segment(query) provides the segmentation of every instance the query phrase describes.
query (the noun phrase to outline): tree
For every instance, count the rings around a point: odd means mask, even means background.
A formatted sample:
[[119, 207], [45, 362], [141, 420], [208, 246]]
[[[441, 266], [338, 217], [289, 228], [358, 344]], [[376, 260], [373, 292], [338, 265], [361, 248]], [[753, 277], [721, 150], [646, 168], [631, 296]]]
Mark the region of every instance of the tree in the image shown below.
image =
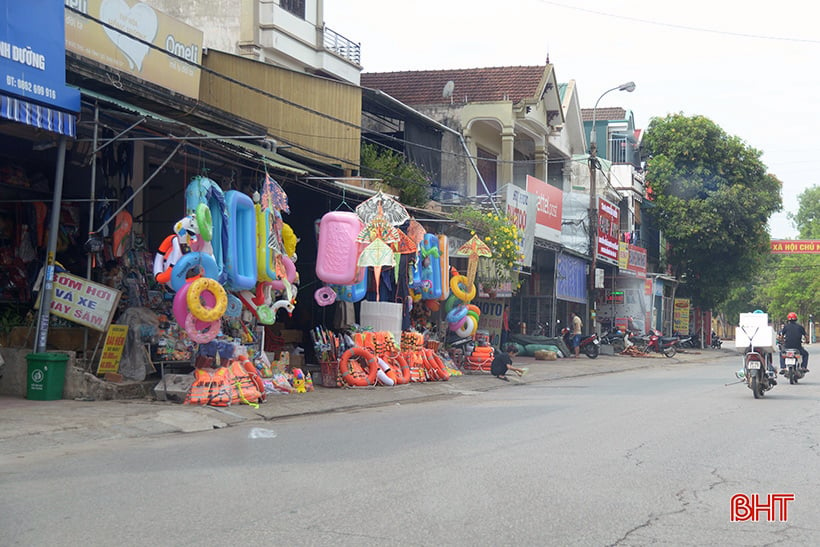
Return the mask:
[[748, 146], [740, 138], [726, 134], [717, 124], [702, 116], [685, 117], [682, 113], [652, 120], [644, 138], [644, 145], [648, 155], [646, 180], [654, 196], [655, 205], [652, 214], [669, 245], [668, 261], [678, 279], [686, 282], [683, 288], [699, 307], [711, 308], [728, 297], [731, 288], [749, 284], [769, 254], [768, 218], [781, 208], [780, 183], [776, 177], [768, 173], [760, 158], [761, 152]]
[[379, 147], [369, 144], [363, 144], [361, 148], [360, 163], [360, 172], [363, 177], [381, 178], [388, 185], [399, 190], [399, 200], [402, 204], [413, 207], [423, 207], [428, 203], [430, 194], [430, 182], [427, 176], [415, 165], [406, 161], [403, 156], [389, 149]]
[[[774, 270], [774, 274], [764, 288], [764, 294], [772, 302], [768, 310], [771, 317], [784, 318], [790, 312], [797, 312], [802, 322], [806, 321], [807, 316], [820, 310], [820, 255], [813, 254], [778, 255]], [[798, 212], [792, 216], [798, 229], [800, 239], [820, 239], [820, 187], [815, 186], [806, 190], [798, 196], [799, 204]]]

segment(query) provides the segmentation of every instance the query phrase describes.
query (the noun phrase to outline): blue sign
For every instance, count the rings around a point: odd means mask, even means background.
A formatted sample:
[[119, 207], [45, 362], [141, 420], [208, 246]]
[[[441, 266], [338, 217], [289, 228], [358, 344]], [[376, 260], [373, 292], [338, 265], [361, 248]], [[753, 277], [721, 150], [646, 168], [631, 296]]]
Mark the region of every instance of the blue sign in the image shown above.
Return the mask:
[[80, 92], [65, 86], [65, 8], [63, 3], [55, 0], [0, 0], [0, 92], [35, 102], [75, 112], [80, 111]]
[[587, 296], [587, 289], [586, 264], [583, 260], [569, 255], [562, 254], [557, 257], [556, 272], [556, 297], [562, 300], [580, 303], [586, 302]]

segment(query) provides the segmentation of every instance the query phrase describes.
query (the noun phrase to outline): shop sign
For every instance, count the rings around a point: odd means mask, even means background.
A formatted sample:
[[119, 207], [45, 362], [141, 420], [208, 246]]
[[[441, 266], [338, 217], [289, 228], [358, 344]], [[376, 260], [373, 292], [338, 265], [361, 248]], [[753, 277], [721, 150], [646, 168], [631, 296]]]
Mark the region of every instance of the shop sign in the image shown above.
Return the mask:
[[602, 198], [598, 198], [598, 239], [597, 254], [599, 258], [614, 264], [618, 264], [619, 240], [619, 210], [617, 206]]
[[121, 292], [105, 285], [100, 284], [66, 273], [57, 273], [54, 278], [53, 291], [50, 313], [54, 315], [93, 329], [104, 332], [107, 330], [120, 298]]
[[690, 301], [688, 299], [674, 298], [673, 332], [688, 333], [689, 331]]
[[536, 198], [535, 233], [535, 237], [557, 243], [561, 243], [563, 194], [562, 190], [539, 179], [528, 175], [526, 179], [526, 190]]
[[514, 185], [508, 184], [506, 194], [506, 214], [523, 235], [519, 241], [519, 245], [524, 258], [516, 263], [526, 267], [530, 267], [532, 263], [535, 233], [536, 203], [536, 197], [528, 192]]
[[120, 361], [125, 343], [128, 330], [128, 325], [114, 325], [110, 326], [106, 337], [97, 371], [98, 375], [104, 374], [108, 372], [116, 373], [119, 368]]
[[587, 287], [586, 262], [580, 259], [569, 255], [561, 254], [556, 258], [556, 298], [567, 301], [579, 303], [585, 303], [587, 299]]
[[478, 330], [486, 331], [490, 334], [491, 345], [499, 346], [501, 333], [505, 300], [497, 298], [488, 298], [486, 299], [475, 299], [474, 304], [479, 308], [480, 313]]
[[80, 94], [78, 90], [65, 86], [65, 51], [64, 8], [52, 0], [0, 0], [0, 92], [70, 111], [80, 111]]
[[[193, 98], [198, 98], [201, 70], [187, 61], [201, 65], [203, 33], [141, 2], [134, 0], [65, 0], [65, 22], [65, 49], [136, 77]], [[87, 15], [123, 31], [123, 33], [96, 22], [80, 13]]]
[[619, 242], [619, 246], [618, 265], [620, 272], [630, 275], [634, 275], [642, 279], [646, 277], [647, 259], [646, 250], [640, 247], [623, 242]]
[[776, 254], [820, 254], [820, 240], [771, 240], [771, 253]]

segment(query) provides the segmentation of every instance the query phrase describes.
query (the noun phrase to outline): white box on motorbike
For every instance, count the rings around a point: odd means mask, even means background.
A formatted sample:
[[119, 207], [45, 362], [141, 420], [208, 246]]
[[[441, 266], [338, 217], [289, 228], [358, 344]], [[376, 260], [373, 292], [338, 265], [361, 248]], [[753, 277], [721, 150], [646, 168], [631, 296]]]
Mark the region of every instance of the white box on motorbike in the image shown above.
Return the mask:
[[765, 318], [767, 314], [741, 314], [741, 319], [740, 324], [736, 329], [735, 345], [736, 349], [744, 351], [750, 346], [753, 346], [756, 351], [767, 353], [774, 353], [776, 346], [776, 334], [773, 328], [767, 324], [760, 325], [756, 319], [752, 324], [744, 324], [744, 316], [758, 315]]

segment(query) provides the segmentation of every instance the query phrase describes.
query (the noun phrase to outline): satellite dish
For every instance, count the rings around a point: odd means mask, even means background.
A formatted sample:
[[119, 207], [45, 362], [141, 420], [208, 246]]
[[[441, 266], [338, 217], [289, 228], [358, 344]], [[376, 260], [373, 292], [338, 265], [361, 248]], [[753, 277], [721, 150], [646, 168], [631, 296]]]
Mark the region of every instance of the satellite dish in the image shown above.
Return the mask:
[[444, 86], [442, 93], [443, 98], [447, 98], [452, 97], [455, 85], [453, 80], [448, 80]]

